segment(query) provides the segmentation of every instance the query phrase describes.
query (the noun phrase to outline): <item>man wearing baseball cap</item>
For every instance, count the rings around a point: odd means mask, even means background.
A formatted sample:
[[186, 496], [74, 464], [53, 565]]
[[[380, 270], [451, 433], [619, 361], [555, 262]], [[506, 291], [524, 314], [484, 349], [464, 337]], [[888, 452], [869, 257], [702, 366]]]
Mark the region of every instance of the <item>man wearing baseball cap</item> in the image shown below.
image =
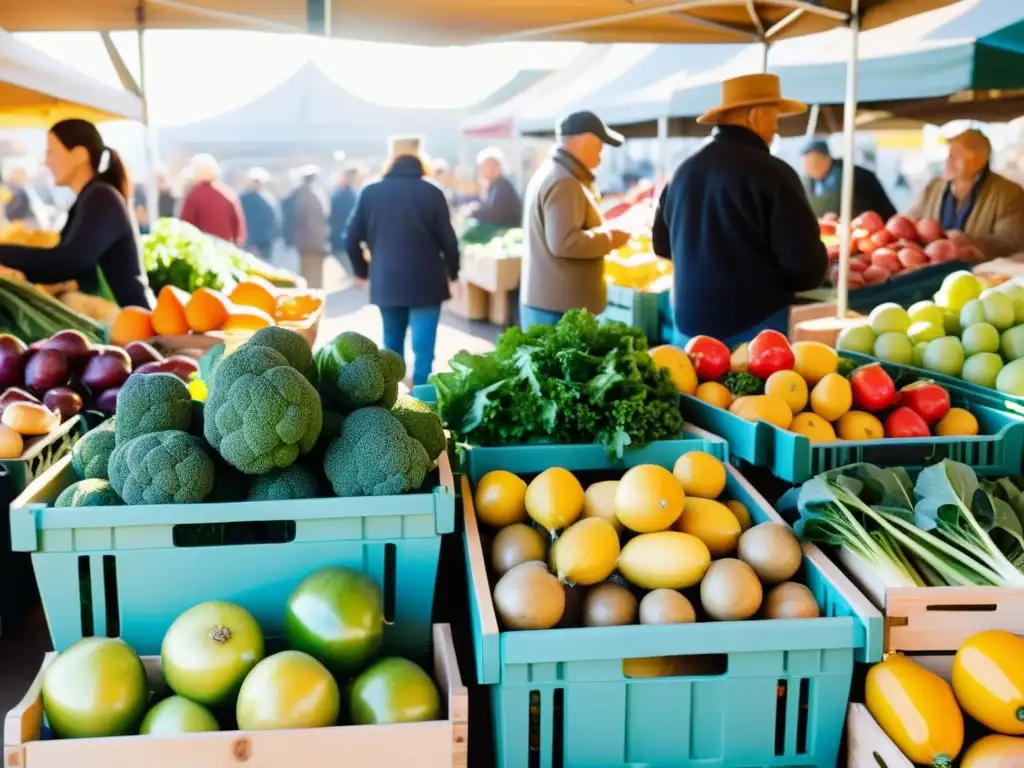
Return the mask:
[[1024, 189], [1013, 181], [992, 171], [990, 167], [992, 148], [988, 138], [979, 130], [969, 129], [948, 140], [949, 149], [943, 173], [929, 183], [907, 214], [913, 219], [933, 219], [939, 221], [944, 229], [963, 231], [986, 260], [1009, 256], [1024, 251]]
[[770, 153], [769, 146], [777, 131], [779, 117], [805, 112], [805, 105], [782, 97], [779, 79], [776, 75], [758, 74], [726, 80], [722, 85], [722, 104], [701, 116], [697, 121], [714, 127], [711, 140], [679, 166], [661, 196], [651, 236], [655, 254], [672, 259], [674, 270], [673, 302], [676, 344], [683, 347], [692, 335], [706, 334], [720, 339], [730, 346], [749, 340], [764, 328], [788, 333], [789, 308], [796, 292], [820, 287], [828, 267], [828, 256], [820, 238], [818, 223], [794, 169]]
[[554, 325], [568, 309], [585, 308], [596, 314], [606, 307], [606, 288], [604, 278], [604, 258], [612, 251], [626, 244], [631, 237], [628, 233], [606, 225], [597, 206], [594, 172], [600, 164], [604, 145], [619, 147], [624, 139], [592, 112], [576, 112], [563, 119], [557, 127], [558, 145], [533, 176], [524, 195], [523, 216], [525, 251], [520, 292], [520, 324], [525, 329], [534, 324]]

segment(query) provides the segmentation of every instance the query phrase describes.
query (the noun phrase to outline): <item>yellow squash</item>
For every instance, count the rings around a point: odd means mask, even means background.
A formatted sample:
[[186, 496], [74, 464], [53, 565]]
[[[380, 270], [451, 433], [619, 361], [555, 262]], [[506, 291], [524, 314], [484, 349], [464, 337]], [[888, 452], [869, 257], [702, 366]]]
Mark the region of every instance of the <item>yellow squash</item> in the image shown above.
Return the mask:
[[960, 764], [960, 768], [1024, 768], [1024, 738], [1014, 737], [999, 734], [995, 734], [984, 737], [973, 744], [966, 752]]
[[952, 675], [953, 688], [960, 705], [965, 712], [993, 731], [1014, 736], [1024, 735], [1024, 639], [1004, 630], [990, 630], [972, 636], [964, 643], [955, 656]]
[[866, 681], [865, 696], [867, 708], [880, 726], [911, 762], [939, 768], [948, 768], [962, 749], [964, 736], [964, 721], [951, 687], [947, 682], [901, 654], [893, 654], [869, 670]]

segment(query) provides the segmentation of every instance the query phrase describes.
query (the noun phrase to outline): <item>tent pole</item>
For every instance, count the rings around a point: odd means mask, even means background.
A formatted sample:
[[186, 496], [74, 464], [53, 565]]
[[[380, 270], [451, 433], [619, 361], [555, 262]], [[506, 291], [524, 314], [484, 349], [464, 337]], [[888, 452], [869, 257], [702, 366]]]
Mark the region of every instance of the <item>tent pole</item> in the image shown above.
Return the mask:
[[851, 6], [850, 33], [851, 42], [850, 55], [847, 65], [846, 91], [844, 109], [844, 143], [840, 214], [840, 250], [838, 266], [837, 295], [837, 317], [841, 319], [846, 317], [848, 306], [848, 275], [851, 245], [851, 226], [853, 204], [855, 157], [855, 140], [860, 21], [859, 16], [858, 0], [852, 0]]
[[765, 38], [763, 43], [762, 60], [762, 73], [767, 73], [769, 64], [769, 56], [770, 42]]
[[817, 127], [820, 113], [820, 104], [813, 104], [810, 109], [807, 126], [805, 134], [805, 138], [809, 140], [813, 138], [817, 131]]
[[668, 171], [667, 165], [668, 157], [668, 124], [669, 120], [668, 116], [662, 115], [657, 122], [657, 174], [656, 183], [659, 187], [663, 179], [667, 177]]
[[139, 73], [138, 84], [142, 101], [142, 120], [144, 135], [144, 148], [146, 188], [146, 207], [148, 224], [151, 229], [155, 223], [159, 212], [156, 173], [156, 157], [154, 145], [154, 135], [150, 120], [145, 58], [145, 35], [146, 15], [145, 0], [140, 0], [136, 8], [137, 36], [137, 46], [139, 62]]

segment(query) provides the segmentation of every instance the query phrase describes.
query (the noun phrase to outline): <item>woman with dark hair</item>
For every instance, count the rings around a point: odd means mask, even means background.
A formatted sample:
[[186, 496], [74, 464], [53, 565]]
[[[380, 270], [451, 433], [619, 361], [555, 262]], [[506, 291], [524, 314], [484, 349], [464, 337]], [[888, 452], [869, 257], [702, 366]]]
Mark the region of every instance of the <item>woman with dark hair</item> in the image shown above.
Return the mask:
[[12, 245], [0, 245], [0, 265], [20, 271], [33, 283], [51, 284], [75, 280], [81, 291], [100, 296], [123, 306], [153, 307], [154, 301], [144, 269], [135, 226], [129, 206], [132, 192], [128, 176], [117, 152], [106, 147], [95, 125], [82, 119], [70, 119], [56, 123], [47, 134], [46, 163], [57, 185], [70, 188], [78, 197], [69, 212], [57, 246], [49, 249]]

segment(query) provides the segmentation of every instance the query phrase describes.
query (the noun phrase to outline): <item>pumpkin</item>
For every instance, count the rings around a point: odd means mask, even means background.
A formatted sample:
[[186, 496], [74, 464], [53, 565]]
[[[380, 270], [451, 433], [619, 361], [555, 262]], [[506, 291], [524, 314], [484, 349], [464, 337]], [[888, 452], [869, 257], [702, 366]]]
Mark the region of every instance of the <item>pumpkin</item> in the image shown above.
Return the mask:
[[964, 738], [964, 721], [951, 686], [941, 678], [901, 654], [892, 654], [868, 672], [865, 689], [865, 701], [869, 711], [882, 729], [911, 762], [939, 768], [948, 768], [961, 751]]
[[953, 689], [963, 711], [995, 732], [1017, 736], [1024, 735], [1024, 639], [1004, 630], [990, 630], [972, 636], [961, 646], [954, 659], [952, 677]]

